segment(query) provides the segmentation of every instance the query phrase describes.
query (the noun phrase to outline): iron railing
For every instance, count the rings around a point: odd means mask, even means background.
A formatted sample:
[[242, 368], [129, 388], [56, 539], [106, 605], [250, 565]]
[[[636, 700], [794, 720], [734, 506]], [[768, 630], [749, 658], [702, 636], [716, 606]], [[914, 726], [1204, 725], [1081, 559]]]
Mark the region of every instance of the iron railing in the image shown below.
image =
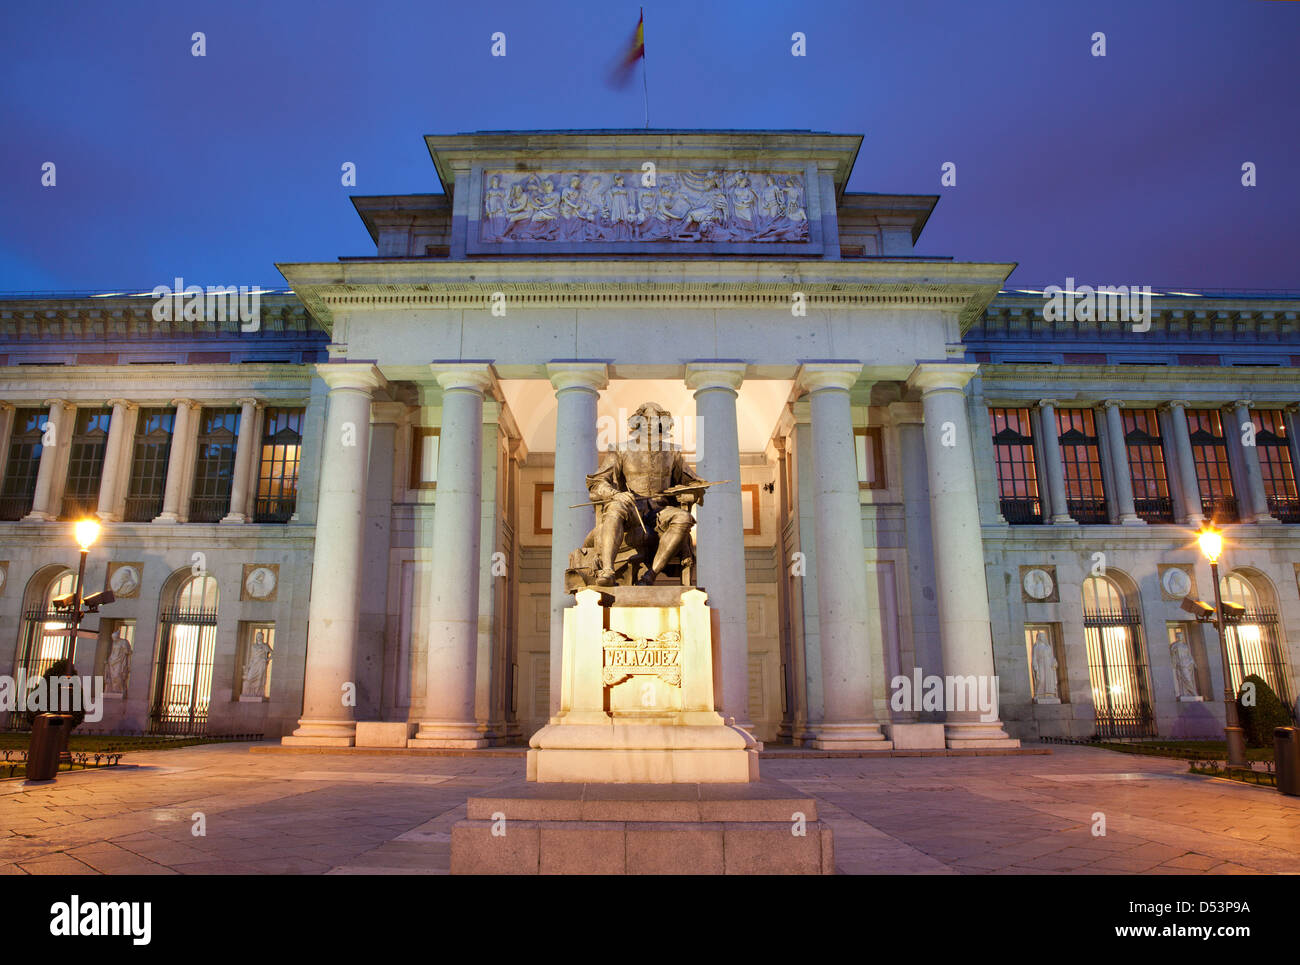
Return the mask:
[[1237, 522], [1239, 518], [1238, 502], [1235, 496], [1203, 496], [1201, 500], [1202, 512], [1206, 519], [1219, 523]]
[[1066, 499], [1068, 515], [1081, 524], [1105, 524], [1110, 522], [1105, 500], [1101, 499]]
[[0, 521], [19, 521], [32, 511], [33, 496], [0, 497]]
[[161, 612], [162, 632], [155, 675], [156, 687], [150, 711], [150, 732], [160, 734], [202, 734], [206, 732], [211, 701], [211, 687], [217, 614], [215, 609], [198, 610], [169, 607]]
[[1141, 614], [1127, 610], [1084, 610], [1085, 639], [1091, 687], [1096, 716], [1096, 737], [1152, 737], [1157, 734], [1142, 636]]
[[1239, 619], [1227, 626], [1226, 639], [1234, 692], [1239, 692], [1243, 678], [1253, 674], [1265, 680], [1288, 709], [1295, 707], [1287, 665], [1282, 656], [1278, 613], [1265, 607], [1245, 611]]
[[1283, 523], [1300, 523], [1300, 497], [1292, 496], [1266, 496], [1270, 514]]
[[1000, 512], [1009, 524], [1041, 524], [1043, 520], [1040, 500], [1033, 498], [1002, 498], [1000, 502]]
[[123, 520], [127, 522], [150, 522], [162, 512], [163, 500], [162, 493], [155, 496], [142, 496], [128, 497], [125, 502]]
[[253, 520], [258, 523], [287, 523], [295, 512], [296, 504], [296, 496], [275, 498], [256, 498], [254, 507]]
[[1134, 499], [1136, 516], [1149, 523], [1171, 523], [1175, 521], [1172, 500], [1168, 497], [1146, 497]]
[[61, 502], [61, 510], [59, 516], [60, 520], [76, 520], [95, 515], [98, 505], [98, 496], [82, 496], [64, 495]]
[[194, 497], [190, 498], [188, 522], [211, 523], [219, 522], [230, 511], [230, 496], [222, 496]]

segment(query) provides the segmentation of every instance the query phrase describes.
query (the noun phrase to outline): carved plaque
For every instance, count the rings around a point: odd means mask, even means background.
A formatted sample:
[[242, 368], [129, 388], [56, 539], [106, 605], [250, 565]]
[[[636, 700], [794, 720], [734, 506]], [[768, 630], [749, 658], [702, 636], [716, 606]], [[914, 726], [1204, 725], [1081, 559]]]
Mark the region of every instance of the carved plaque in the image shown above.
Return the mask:
[[806, 174], [799, 170], [704, 170], [676, 169], [660, 165], [651, 178], [641, 168], [622, 170], [484, 170], [478, 240], [485, 243], [541, 242], [596, 243], [643, 242], [806, 243], [810, 241]]
[[607, 686], [612, 686], [634, 675], [657, 675], [666, 685], [681, 686], [681, 668], [680, 663], [681, 641], [680, 632], [673, 630], [663, 631], [653, 638], [647, 637], [634, 638], [615, 630], [605, 630], [602, 637], [603, 647], [603, 660], [602, 681]]

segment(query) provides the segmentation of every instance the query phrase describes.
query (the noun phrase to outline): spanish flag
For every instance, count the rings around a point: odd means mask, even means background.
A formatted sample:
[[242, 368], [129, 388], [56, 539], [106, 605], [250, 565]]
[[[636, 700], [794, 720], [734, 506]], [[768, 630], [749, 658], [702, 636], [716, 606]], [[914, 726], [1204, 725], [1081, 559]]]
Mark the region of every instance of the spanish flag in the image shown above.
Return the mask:
[[642, 8], [638, 23], [626, 50], [611, 74], [610, 82], [614, 85], [620, 87], [625, 87], [632, 77], [635, 64], [645, 58], [644, 33], [644, 16]]

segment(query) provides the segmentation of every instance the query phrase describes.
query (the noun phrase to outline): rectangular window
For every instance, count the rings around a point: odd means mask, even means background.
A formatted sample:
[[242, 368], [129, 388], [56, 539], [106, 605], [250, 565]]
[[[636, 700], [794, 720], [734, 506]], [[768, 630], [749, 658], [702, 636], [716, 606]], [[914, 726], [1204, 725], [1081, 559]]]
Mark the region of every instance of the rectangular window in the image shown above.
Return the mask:
[[75, 417], [69, 457], [68, 471], [60, 515], [62, 519], [76, 519], [93, 515], [98, 507], [98, 494], [103, 470], [111, 413], [109, 408], [77, 408]]
[[859, 485], [860, 489], [885, 489], [886, 484], [882, 434], [882, 429], [878, 427], [854, 428]]
[[44, 428], [48, 420], [48, 408], [18, 408], [15, 415], [3, 485], [0, 491], [0, 520], [11, 521], [20, 520], [31, 511], [42, 449]]
[[1095, 413], [1090, 409], [1057, 409], [1056, 416], [1063, 467], [1068, 514], [1081, 524], [1103, 524], [1109, 522], [1102, 478], [1099, 446], [1095, 425]]
[[1042, 523], [1042, 508], [1039, 495], [1029, 410], [993, 408], [989, 410], [994, 448], [1001, 513], [1008, 522], [1013, 524]]
[[1270, 514], [1284, 523], [1300, 523], [1300, 501], [1297, 497], [1297, 488], [1284, 415], [1280, 410], [1252, 410], [1251, 414], [1255, 427], [1255, 440], [1265, 493]]
[[1155, 409], [1124, 409], [1122, 413], [1125, 445], [1134, 498], [1136, 514], [1148, 523], [1172, 523], [1174, 519], [1172, 502], [1169, 493], [1167, 473], [1158, 418]]
[[188, 517], [190, 522], [217, 522], [229, 513], [233, 474], [240, 417], [240, 407], [205, 408], [201, 411], [197, 444], [197, 456], [193, 490]]
[[175, 410], [167, 407], [148, 407], [139, 409], [133, 443], [130, 478], [125, 505], [124, 522], [149, 522], [162, 512], [165, 484], [172, 440]]
[[296, 509], [297, 483], [301, 454], [303, 408], [268, 408], [265, 412], [260, 457], [257, 495], [254, 510], [254, 522], [284, 523], [289, 521]]
[[1220, 414], [1217, 410], [1188, 410], [1186, 414], [1190, 440], [1203, 513], [1206, 518], [1218, 522], [1235, 522], [1239, 519], [1237, 503], [1231, 477], [1229, 461]]
[[440, 428], [414, 427], [412, 431], [412, 447], [410, 489], [417, 490], [431, 490], [436, 488], [438, 451], [439, 446]]

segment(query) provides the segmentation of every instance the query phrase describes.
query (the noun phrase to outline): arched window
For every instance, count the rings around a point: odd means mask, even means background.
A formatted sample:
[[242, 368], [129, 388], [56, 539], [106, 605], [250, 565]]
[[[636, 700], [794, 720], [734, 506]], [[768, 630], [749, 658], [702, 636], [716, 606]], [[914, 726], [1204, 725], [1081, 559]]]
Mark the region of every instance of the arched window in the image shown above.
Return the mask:
[[1276, 611], [1261, 604], [1261, 595], [1247, 577], [1239, 573], [1229, 573], [1221, 578], [1220, 591], [1224, 601], [1239, 604], [1245, 611], [1239, 623], [1228, 626], [1225, 634], [1233, 691], [1238, 692], [1245, 677], [1251, 675], [1260, 676], [1288, 707], [1293, 706], [1292, 692], [1281, 654], [1279, 621]]
[[1091, 688], [1096, 714], [1098, 736], [1111, 737], [1154, 736], [1155, 731], [1140, 614], [1136, 607], [1130, 607], [1122, 588], [1109, 577], [1093, 576], [1084, 581], [1082, 589], [1085, 637]]
[[158, 665], [155, 673], [156, 687], [151, 717], [154, 731], [164, 733], [202, 733], [206, 728], [211, 699], [211, 687], [218, 600], [217, 580], [206, 574], [187, 578], [175, 592], [172, 604], [162, 609]]
[[18, 665], [29, 678], [42, 675], [53, 664], [66, 656], [69, 647], [70, 611], [55, 611], [52, 601], [56, 598], [73, 593], [76, 580], [75, 574], [69, 569], [52, 581], [37, 606], [25, 612], [23, 637]]

